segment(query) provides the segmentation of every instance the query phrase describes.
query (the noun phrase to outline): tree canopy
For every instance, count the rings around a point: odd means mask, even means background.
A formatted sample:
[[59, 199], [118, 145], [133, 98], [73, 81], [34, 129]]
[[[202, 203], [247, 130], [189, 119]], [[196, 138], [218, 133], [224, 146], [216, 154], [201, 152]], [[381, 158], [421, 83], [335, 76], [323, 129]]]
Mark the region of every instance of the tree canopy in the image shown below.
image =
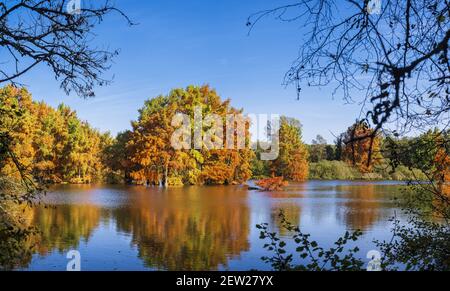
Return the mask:
[[279, 155], [277, 159], [271, 162], [271, 172], [278, 176], [283, 176], [288, 179], [295, 181], [303, 181], [308, 178], [309, 170], [308, 164], [309, 156], [308, 150], [302, 141], [301, 130], [301, 125], [299, 121], [293, 118], [281, 117], [280, 122], [280, 127], [278, 135], [279, 143]]
[[5, 112], [17, 111], [16, 115], [8, 114], [2, 115], [2, 121], [0, 127], [0, 131], [8, 134], [8, 146], [10, 153], [0, 160], [0, 170], [2, 175], [21, 179], [16, 164], [20, 164], [27, 172], [31, 173], [36, 181], [58, 183], [64, 182], [77, 183], [88, 183], [102, 180], [103, 170], [102, 158], [104, 143], [109, 139], [108, 134], [102, 134], [87, 123], [79, 119], [74, 111], [62, 103], [56, 110], [42, 102], [33, 102], [31, 95], [26, 89], [10, 85], [0, 90], [0, 104]]
[[[219, 147], [210, 149], [205, 138], [200, 140], [200, 147], [195, 146], [196, 141], [190, 139], [183, 149], [175, 150], [172, 138], [177, 128], [172, 122], [177, 114], [185, 114], [194, 125], [195, 109], [200, 108], [202, 116], [215, 115], [220, 117], [221, 123], [220, 129], [225, 129], [227, 115], [240, 115], [243, 110], [238, 110], [230, 106], [230, 100], [222, 101], [215, 91], [207, 86], [190, 86], [185, 89], [174, 89], [166, 96], [161, 96], [148, 100], [139, 111], [139, 119], [132, 123], [133, 130], [130, 134], [126, 147], [130, 157], [132, 171], [130, 175], [135, 180], [144, 183], [148, 181], [157, 184], [161, 182], [166, 185], [172, 184], [176, 185], [191, 184], [221, 184], [242, 183], [248, 180], [252, 175], [250, 167], [250, 163], [253, 153], [250, 146], [249, 124], [245, 125], [245, 148], [234, 147], [230, 149], [225, 147], [228, 141], [225, 136], [215, 141]], [[202, 137], [214, 127], [203, 122], [199, 129]], [[188, 127], [186, 134], [191, 135], [195, 128]], [[232, 136], [236, 136], [239, 132], [235, 131]]]

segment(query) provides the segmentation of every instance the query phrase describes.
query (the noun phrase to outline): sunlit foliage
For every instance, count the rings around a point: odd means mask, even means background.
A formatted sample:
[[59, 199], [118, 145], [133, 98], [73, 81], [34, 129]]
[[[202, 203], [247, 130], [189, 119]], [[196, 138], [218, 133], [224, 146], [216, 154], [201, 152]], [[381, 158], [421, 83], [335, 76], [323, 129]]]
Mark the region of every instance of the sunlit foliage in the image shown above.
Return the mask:
[[344, 135], [344, 141], [345, 145], [343, 149], [343, 160], [359, 169], [363, 173], [367, 173], [372, 172], [374, 165], [380, 162], [380, 137], [374, 133], [374, 130], [370, 128], [368, 124], [364, 122], [358, 122], [348, 128], [348, 129]]
[[257, 186], [261, 187], [262, 190], [267, 191], [276, 191], [283, 190], [284, 187], [288, 185], [288, 182], [283, 179], [283, 177], [271, 177], [273, 178], [268, 178], [260, 180], [255, 183]]
[[308, 162], [309, 158], [308, 150], [302, 141], [301, 130], [301, 125], [299, 121], [293, 118], [281, 117], [280, 121], [279, 140], [279, 157], [271, 163], [270, 167], [273, 174], [277, 176], [282, 176], [289, 180], [296, 181], [303, 181], [308, 178], [309, 168]]
[[[131, 178], [138, 183], [162, 184], [169, 187], [170, 181], [185, 184], [224, 184], [243, 183], [252, 176], [250, 164], [253, 153], [249, 147], [250, 137], [247, 124], [245, 142], [246, 146], [243, 150], [235, 148], [231, 149], [208, 149], [204, 145], [200, 148], [182, 149], [176, 150], [171, 143], [171, 139], [177, 127], [173, 126], [172, 122], [175, 115], [180, 113], [189, 116], [193, 125], [195, 107], [200, 107], [203, 115], [215, 114], [221, 117], [225, 126], [227, 114], [240, 114], [243, 110], [238, 110], [230, 106], [230, 100], [222, 101], [215, 91], [207, 86], [190, 86], [185, 89], [174, 89], [166, 96], [161, 96], [148, 100], [140, 110], [138, 120], [132, 123], [133, 129], [126, 144], [126, 151], [130, 156], [131, 165], [128, 165]], [[201, 129], [202, 135], [211, 128], [202, 125]], [[225, 137], [220, 143], [225, 147], [227, 141]]]
[[[106, 136], [90, 126], [87, 122], [82, 121], [77, 117], [77, 113], [62, 103], [56, 110], [42, 102], [33, 102], [31, 95], [27, 90], [9, 85], [0, 90], [0, 100], [4, 111], [18, 110], [19, 114], [15, 115], [2, 114], [2, 122], [1, 126], [8, 134], [9, 146], [11, 151], [18, 160], [18, 162], [40, 182], [59, 183], [63, 182], [76, 183], [90, 183], [101, 180], [103, 176], [102, 152]], [[1, 163], [0, 168], [1, 174], [17, 178], [19, 173], [11, 156], [7, 156]]]

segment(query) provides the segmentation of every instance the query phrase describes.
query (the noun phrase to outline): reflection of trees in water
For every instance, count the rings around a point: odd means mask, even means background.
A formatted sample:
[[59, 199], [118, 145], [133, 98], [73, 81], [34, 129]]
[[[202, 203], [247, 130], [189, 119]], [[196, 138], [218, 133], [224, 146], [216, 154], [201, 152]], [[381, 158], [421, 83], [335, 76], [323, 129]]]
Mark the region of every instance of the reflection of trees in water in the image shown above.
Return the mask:
[[337, 213], [338, 219], [343, 219], [348, 227], [352, 229], [366, 230], [372, 226], [379, 218], [380, 214], [380, 204], [377, 200], [377, 187], [373, 184], [367, 184], [363, 186], [339, 186], [338, 190], [345, 193], [345, 201], [343, 207], [339, 207]]
[[249, 249], [248, 235], [249, 231], [249, 210], [238, 188], [232, 187], [192, 187], [179, 189], [169, 189], [164, 193], [136, 193], [136, 202], [127, 207], [114, 210], [112, 215], [116, 218], [118, 229], [132, 234], [133, 242], [138, 247], [140, 256], [148, 266], [168, 270], [216, 270], [221, 264], [226, 266], [229, 258]]
[[[122, 208], [118, 208], [109, 212], [116, 221], [118, 229], [132, 235], [133, 243], [137, 245], [140, 257], [151, 267], [172, 270], [197, 270], [216, 269], [221, 265], [226, 265], [230, 257], [237, 256], [242, 252], [249, 249], [248, 237], [250, 228], [249, 210], [245, 200], [247, 193], [237, 187], [193, 187], [161, 191], [161, 189], [137, 187], [132, 189], [130, 195], [132, 201]], [[79, 205], [59, 205], [55, 207], [36, 207], [31, 211], [28, 220], [32, 224], [37, 226], [40, 234], [34, 238], [37, 242], [37, 253], [45, 255], [55, 250], [62, 252], [78, 247], [81, 240], [88, 241], [94, 231], [99, 225], [101, 217], [105, 215], [99, 207], [87, 204]], [[23, 266], [31, 261], [30, 255]]]
[[42, 256], [54, 250], [61, 252], [66, 251], [70, 249], [77, 248], [81, 239], [88, 241], [92, 234], [99, 224], [101, 213], [100, 207], [89, 205], [59, 205], [55, 207], [37, 207], [34, 209], [33, 224], [37, 226], [40, 233], [38, 239], [38, 251]]
[[[8, 211], [8, 217], [4, 216], [3, 213], [0, 213], [0, 220], [2, 220], [0, 224], [0, 270], [12, 270], [18, 268], [25, 268], [31, 261], [35, 243], [35, 237], [32, 235], [34, 230], [31, 226], [32, 209], [24, 205], [18, 205], [14, 203], [6, 202], [1, 202], [0, 205], [2, 209]], [[10, 220], [13, 220], [14, 226], [11, 230], [8, 226], [10, 224]]]
[[285, 203], [280, 203], [275, 206], [271, 208], [271, 222], [273, 226], [275, 226], [281, 236], [285, 236], [289, 234], [289, 233], [285, 227], [282, 227], [282, 220], [280, 216], [280, 210], [282, 210], [285, 218], [289, 222], [295, 225], [300, 225], [301, 209], [300, 205], [294, 202], [283, 202]]
[[276, 199], [275, 202], [271, 202], [270, 223], [277, 229], [279, 233], [283, 236], [288, 234], [287, 230], [281, 226], [280, 210], [282, 210], [285, 216], [286, 220], [296, 225], [300, 225], [301, 209], [300, 202], [294, 200], [294, 199], [304, 197], [304, 194], [307, 190], [307, 183], [291, 182], [285, 189], [285, 191], [264, 192], [264, 195], [272, 200], [272, 199]]

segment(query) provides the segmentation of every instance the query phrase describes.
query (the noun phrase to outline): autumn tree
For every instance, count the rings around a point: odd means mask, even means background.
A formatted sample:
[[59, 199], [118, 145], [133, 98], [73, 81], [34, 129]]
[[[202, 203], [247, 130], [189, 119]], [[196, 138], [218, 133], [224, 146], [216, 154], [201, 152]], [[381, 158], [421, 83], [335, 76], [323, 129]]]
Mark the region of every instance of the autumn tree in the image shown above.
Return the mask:
[[284, 187], [288, 186], [289, 183], [282, 178], [284, 177], [270, 177], [272, 178], [267, 178], [260, 180], [256, 181], [255, 184], [263, 191], [280, 191], [284, 190]]
[[29, 238], [34, 232], [27, 222], [25, 211], [26, 206], [36, 199], [40, 198], [41, 190], [27, 173], [32, 166], [35, 153], [32, 143], [34, 118], [28, 110], [31, 105], [31, 97], [25, 90], [21, 90], [12, 86], [8, 86], [0, 90], [0, 270], [11, 269], [20, 266], [31, 257], [31, 246]]
[[128, 130], [127, 131], [121, 132], [117, 134], [116, 138], [112, 138], [108, 135], [109, 136], [104, 136], [104, 145], [102, 153], [102, 162], [110, 171], [107, 178], [109, 182], [115, 183], [120, 182], [130, 182], [131, 178], [130, 174], [133, 169], [132, 167], [131, 156], [129, 149], [127, 145], [131, 138], [132, 132]]
[[4, 138], [4, 140], [10, 153], [5, 156], [0, 162], [0, 174], [6, 176], [11, 176], [15, 178], [20, 178], [19, 172], [16, 167], [16, 162], [19, 162], [24, 170], [29, 169], [33, 165], [35, 154], [35, 150], [33, 147], [33, 141], [35, 124], [37, 121], [36, 116], [32, 115], [31, 108], [33, 105], [31, 96], [26, 89], [20, 89], [13, 86], [7, 86], [4, 88], [0, 89], [0, 101], [2, 113], [0, 116], [0, 131]]
[[41, 181], [46, 181], [51, 180], [56, 181], [60, 179], [55, 174], [57, 164], [56, 155], [57, 157], [55, 145], [60, 138], [58, 131], [62, 125], [62, 120], [55, 110], [43, 102], [35, 104], [34, 113], [40, 122], [36, 124], [36, 135], [33, 142], [36, 149], [34, 172], [34, 176]]
[[380, 153], [380, 144], [381, 140], [379, 136], [373, 136], [373, 131], [366, 122], [356, 122], [355, 124], [348, 128], [343, 137], [343, 140], [345, 144], [342, 155], [344, 161], [357, 168], [363, 173], [367, 173], [372, 172], [374, 166], [379, 163], [381, 158]]
[[168, 182], [168, 171], [171, 155], [174, 151], [169, 140], [174, 130], [171, 125], [171, 120], [175, 113], [176, 103], [174, 102], [170, 103], [169, 98], [160, 95], [159, 97], [146, 101], [143, 108], [139, 110], [139, 116], [138, 120], [132, 123], [133, 129], [131, 140], [129, 141], [128, 146], [131, 152], [131, 161], [138, 166], [138, 170], [132, 172], [131, 175], [134, 180], [141, 181], [151, 180], [157, 172], [157, 180], [167, 184]]
[[274, 161], [272, 161], [270, 167], [273, 175], [281, 176], [294, 181], [303, 181], [308, 178], [309, 170], [308, 159], [309, 161], [309, 154], [307, 149], [301, 139], [301, 125], [299, 121], [295, 119], [286, 117], [280, 117], [280, 124], [278, 136], [279, 142], [279, 157]]
[[42, 102], [37, 103], [33, 101], [30, 93], [25, 89], [8, 85], [0, 90], [0, 101], [4, 112], [10, 112], [1, 116], [2, 123], [0, 131], [7, 136], [8, 149], [9, 153], [5, 155], [0, 164], [0, 171], [2, 175], [17, 179], [21, 178], [16, 164], [21, 164], [22, 171], [30, 173], [37, 182], [56, 183], [64, 182], [79, 183], [89, 183], [102, 180], [104, 167], [101, 159], [105, 145], [103, 141], [104, 137], [99, 131], [93, 128], [86, 122], [80, 120], [75, 111], [62, 104], [56, 110]]
[[[47, 65], [53, 75], [60, 83], [61, 88], [67, 93], [74, 92], [83, 97], [89, 97], [94, 96], [94, 87], [108, 84], [108, 80], [101, 76], [109, 68], [111, 59], [117, 55], [117, 51], [102, 50], [92, 45], [91, 33], [95, 26], [104, 20], [105, 16], [112, 12], [116, 12], [121, 15], [131, 24], [130, 20], [107, 0], [85, 3], [76, 11], [69, 11], [68, 0], [46, 0], [42, 1], [28, 0], [0, 1], [0, 46], [4, 52], [2, 56], [3, 65], [0, 71], [0, 85], [12, 84], [17, 87], [20, 83], [20, 78], [40, 65]], [[9, 161], [5, 167], [11, 166], [11, 156], [17, 154], [26, 165], [20, 165], [24, 174], [28, 167], [28, 159], [32, 156], [30, 144], [10, 140], [16, 138], [23, 139], [25, 135], [31, 137], [26, 131], [27, 115], [31, 114], [31, 108], [27, 108], [23, 121], [18, 122], [15, 127], [21, 127], [21, 131], [16, 131], [7, 123], [3, 124], [0, 146]], [[4, 100], [0, 103], [0, 119], [10, 119], [12, 110], [22, 116], [17, 103], [22, 107], [27, 107], [25, 93], [13, 93], [18, 101]], [[39, 173], [40, 176], [49, 174], [55, 166], [52, 162], [49, 154], [49, 148], [45, 148], [43, 142], [50, 141], [45, 132], [40, 132], [43, 134], [38, 153], [38, 166], [35, 171], [42, 169], [45, 173]], [[17, 91], [12, 85], [4, 89], [2, 95], [7, 91]], [[45, 131], [51, 127], [51, 121], [47, 120], [48, 124], [40, 129]], [[6, 172], [19, 172], [6, 168], [2, 168], [2, 175]], [[8, 147], [16, 142], [15, 153]], [[8, 108], [11, 104], [18, 108]], [[47, 110], [43, 108], [38, 110]]]
[[439, 187], [444, 190], [444, 189], [448, 188], [450, 181], [450, 153], [449, 132], [439, 134], [436, 138], [436, 153], [434, 159], [435, 170], [434, 171], [434, 179], [436, 180]]
[[[226, 119], [228, 114], [240, 115], [242, 111], [231, 108], [229, 100], [222, 101], [215, 91], [206, 86], [190, 86], [185, 89], [174, 89], [166, 96], [160, 96], [146, 101], [143, 108], [139, 110], [139, 119], [132, 123], [133, 129], [130, 139], [127, 144], [127, 149], [131, 154], [132, 167], [131, 176], [137, 183], [161, 183], [166, 186], [178, 184], [222, 184], [241, 183], [247, 181], [251, 176], [250, 161], [253, 153], [250, 149], [249, 142], [248, 126], [245, 127], [245, 148], [234, 147], [230, 148], [225, 147], [227, 142], [226, 138], [213, 136], [218, 147], [209, 148], [205, 136], [215, 126], [202, 121], [198, 129], [194, 129], [196, 112], [204, 117], [213, 115], [218, 116], [222, 125], [216, 125], [224, 133], [226, 129]], [[191, 137], [185, 147], [176, 150], [172, 140], [175, 130], [181, 130], [179, 126], [172, 124], [178, 114], [183, 114], [188, 117], [189, 126], [185, 134]], [[200, 140], [200, 145], [195, 140], [195, 130], [199, 130]], [[238, 132], [233, 132], [233, 137], [237, 136]]]

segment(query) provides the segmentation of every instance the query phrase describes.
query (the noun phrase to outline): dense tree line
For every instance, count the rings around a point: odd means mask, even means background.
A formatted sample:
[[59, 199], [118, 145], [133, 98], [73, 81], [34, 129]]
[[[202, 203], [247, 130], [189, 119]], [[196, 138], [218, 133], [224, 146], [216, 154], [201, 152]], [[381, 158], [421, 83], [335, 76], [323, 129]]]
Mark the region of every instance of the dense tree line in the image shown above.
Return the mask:
[[[202, 149], [175, 149], [172, 144], [173, 133], [180, 127], [172, 124], [176, 114], [185, 113], [193, 123], [195, 107], [201, 108], [202, 115], [216, 114], [223, 119], [223, 128], [226, 132], [226, 119], [229, 114], [239, 114], [243, 112], [230, 106], [230, 100], [222, 101], [215, 91], [207, 86], [190, 86], [184, 89], [174, 89], [166, 96], [161, 96], [148, 100], [140, 110], [138, 119], [132, 122], [132, 129], [118, 134], [116, 138], [112, 138], [109, 133], [101, 133], [77, 117], [77, 113], [62, 103], [55, 109], [42, 102], [34, 102], [28, 90], [10, 85], [0, 90], [2, 109], [2, 132], [8, 132], [9, 146], [13, 155], [7, 156], [0, 162], [1, 175], [19, 178], [20, 174], [13, 160], [16, 156], [19, 163], [40, 182], [55, 183], [91, 183], [96, 182], [148, 184], [172, 186], [202, 184], [226, 184], [243, 183], [252, 178], [269, 177], [281, 177], [293, 181], [303, 181], [309, 178], [318, 179], [426, 179], [424, 173], [431, 170], [424, 165], [435, 165], [437, 174], [439, 166], [443, 180], [448, 180], [447, 167], [448, 160], [445, 137], [439, 137], [439, 131], [430, 132], [414, 138], [397, 138], [378, 134], [372, 138], [373, 129], [365, 122], [357, 122], [336, 138], [335, 145], [331, 145], [319, 134], [310, 146], [303, 143], [300, 122], [294, 118], [280, 117], [279, 135], [270, 137], [279, 141], [279, 154], [277, 160], [265, 161], [260, 160], [261, 149], [251, 150], [250, 145], [249, 123], [245, 123], [245, 149], [226, 149], [226, 135], [219, 142], [225, 147], [217, 149], [207, 149], [202, 139]], [[407, 146], [418, 149], [415, 159], [402, 154], [403, 160], [393, 160], [398, 155], [398, 149]], [[202, 137], [211, 129], [211, 125], [202, 125], [201, 130]], [[234, 134], [236, 146], [238, 132], [237, 128]], [[436, 149], [435, 145], [440, 143], [444, 146]]]
[[56, 183], [90, 183], [102, 180], [106, 170], [103, 165], [103, 148], [112, 141], [108, 134], [102, 134], [87, 123], [78, 118], [76, 112], [63, 104], [54, 109], [43, 102], [34, 102], [29, 91], [9, 85], [0, 90], [0, 102], [4, 112], [16, 112], [16, 114], [2, 114], [0, 127], [2, 131], [8, 132], [9, 147], [12, 153], [0, 161], [0, 171], [2, 176], [20, 178], [14, 159], [17, 158], [19, 163], [39, 182]]
[[[226, 148], [227, 136], [218, 141], [223, 147], [208, 149], [205, 144], [206, 140], [202, 140], [201, 148], [175, 149], [171, 140], [174, 133], [179, 127], [172, 124], [176, 114], [182, 113], [194, 120], [194, 108], [201, 108], [202, 117], [215, 114], [223, 119], [223, 129], [226, 133], [226, 119], [229, 114], [239, 116], [243, 112], [230, 106], [230, 100], [222, 101], [215, 91], [206, 86], [190, 86], [185, 89], [174, 89], [166, 96], [161, 96], [148, 100], [140, 110], [138, 119], [132, 122], [132, 129], [118, 134], [116, 138], [112, 138], [109, 133], [101, 133], [86, 122], [79, 119], [75, 111], [62, 103], [55, 109], [43, 102], [34, 102], [30, 93], [25, 89], [9, 85], [0, 90], [0, 99], [2, 106], [2, 131], [8, 132], [8, 147], [13, 155], [6, 156], [1, 162], [0, 167], [1, 174], [8, 177], [21, 178], [13, 159], [17, 156], [18, 162], [40, 183], [93, 183], [98, 182], [147, 184], [171, 186], [202, 184], [228, 184], [243, 183], [255, 176], [251, 172], [281, 176], [291, 180], [300, 181], [306, 180], [308, 176], [308, 152], [301, 139], [301, 129], [299, 121], [285, 117], [281, 117], [279, 143], [279, 158], [262, 165], [263, 169], [255, 168], [255, 157], [260, 154], [250, 148], [249, 120], [244, 120], [244, 148], [237, 148], [239, 130], [239, 126], [233, 129], [233, 148]], [[202, 137], [213, 127], [204, 123], [200, 129]]]
[[[300, 139], [301, 146], [291, 139], [287, 144], [296, 144], [293, 148], [306, 150], [300, 156], [286, 155], [290, 158], [305, 163], [306, 158], [305, 176], [301, 179], [295, 179], [286, 172], [294, 167], [280, 161], [286, 158], [284, 148], [288, 145], [280, 142], [280, 158], [274, 162], [264, 162], [259, 159], [260, 150], [256, 150], [256, 157], [252, 162], [254, 178], [269, 177], [274, 175], [283, 176], [289, 180], [300, 181], [307, 179], [346, 180], [361, 180], [365, 179], [415, 181], [419, 180], [425, 181], [431, 178], [449, 182], [448, 173], [450, 168], [448, 162], [448, 133], [444, 135], [438, 129], [413, 137], [398, 138], [391, 134], [373, 134], [374, 130], [365, 122], [357, 121], [344, 132], [336, 137], [335, 144], [329, 144], [320, 134], [308, 145], [303, 144]], [[280, 130], [280, 141], [286, 138], [284, 133]], [[283, 118], [281, 124], [291, 119]], [[301, 138], [301, 131], [296, 136]]]
[[[427, 181], [431, 178], [435, 179], [441, 177], [443, 181], [448, 181], [448, 177], [445, 173], [450, 169], [447, 163], [449, 151], [445, 146], [448, 142], [448, 134], [443, 134], [439, 129], [431, 130], [414, 137], [405, 137], [399, 138], [392, 134], [373, 134], [374, 130], [365, 122], [356, 122], [343, 133], [337, 137], [334, 145], [328, 145], [324, 139], [319, 136], [309, 147], [310, 155], [315, 155], [315, 160], [310, 159], [310, 178], [317, 179], [371, 179]], [[333, 154], [316, 154], [321, 152], [325, 153], [325, 148], [329, 148], [328, 152]]]

